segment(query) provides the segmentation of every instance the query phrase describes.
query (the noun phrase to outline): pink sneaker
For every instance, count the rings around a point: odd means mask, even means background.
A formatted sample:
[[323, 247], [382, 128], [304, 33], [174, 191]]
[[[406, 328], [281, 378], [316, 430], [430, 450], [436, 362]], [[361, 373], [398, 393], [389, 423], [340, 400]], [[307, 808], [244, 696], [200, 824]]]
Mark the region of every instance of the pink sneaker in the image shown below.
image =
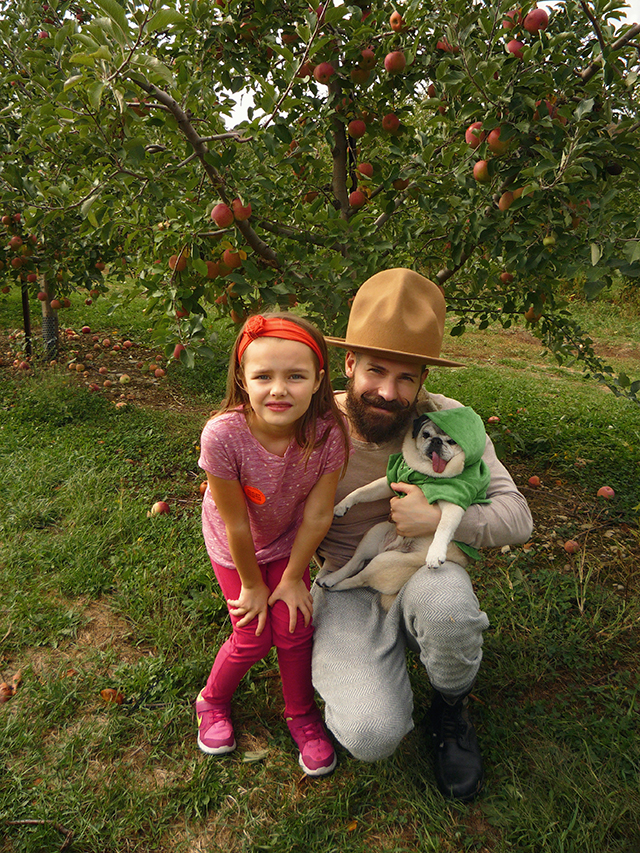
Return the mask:
[[230, 705], [217, 705], [202, 698], [202, 691], [196, 701], [196, 714], [198, 725], [198, 735], [197, 742], [200, 749], [205, 753], [218, 755], [228, 753], [236, 749], [236, 743], [230, 713]]
[[300, 750], [299, 763], [305, 773], [311, 776], [321, 776], [331, 773], [336, 766], [337, 758], [321, 719], [319, 712], [317, 710], [308, 714], [287, 719], [287, 724], [293, 738]]

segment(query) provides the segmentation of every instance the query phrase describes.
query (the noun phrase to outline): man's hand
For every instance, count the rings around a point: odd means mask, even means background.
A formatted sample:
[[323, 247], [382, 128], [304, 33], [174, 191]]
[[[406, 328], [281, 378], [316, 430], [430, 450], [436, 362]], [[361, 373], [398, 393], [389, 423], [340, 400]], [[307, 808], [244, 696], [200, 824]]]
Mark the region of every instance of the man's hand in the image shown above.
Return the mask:
[[431, 535], [435, 532], [442, 516], [437, 504], [429, 504], [421, 489], [415, 485], [404, 483], [390, 483], [394, 491], [403, 493], [404, 497], [395, 497], [390, 500], [390, 518], [395, 524], [399, 535], [407, 537], [413, 537]]

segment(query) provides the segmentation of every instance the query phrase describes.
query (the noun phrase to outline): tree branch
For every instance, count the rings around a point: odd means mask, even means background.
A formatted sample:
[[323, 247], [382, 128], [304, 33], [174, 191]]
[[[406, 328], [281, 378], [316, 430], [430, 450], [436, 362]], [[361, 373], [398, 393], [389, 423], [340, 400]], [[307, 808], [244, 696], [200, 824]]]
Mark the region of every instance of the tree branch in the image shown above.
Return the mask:
[[[229, 198], [226, 191], [226, 185], [217, 171], [207, 160], [208, 151], [204, 138], [197, 133], [188, 115], [172, 96], [149, 81], [141, 75], [137, 73], [130, 76], [132, 80], [145, 91], [167, 107], [176, 120], [179, 128], [193, 149], [210, 181], [224, 202], [229, 205]], [[281, 265], [275, 251], [262, 240], [247, 221], [236, 221], [235, 225], [242, 235], [249, 246], [263, 258], [273, 264]]]
[[[611, 45], [611, 51], [616, 51], [626, 46], [636, 35], [640, 34], [640, 24], [635, 24], [622, 36]], [[592, 79], [602, 64], [602, 58], [601, 57], [593, 61], [586, 69], [577, 73], [584, 83]]]

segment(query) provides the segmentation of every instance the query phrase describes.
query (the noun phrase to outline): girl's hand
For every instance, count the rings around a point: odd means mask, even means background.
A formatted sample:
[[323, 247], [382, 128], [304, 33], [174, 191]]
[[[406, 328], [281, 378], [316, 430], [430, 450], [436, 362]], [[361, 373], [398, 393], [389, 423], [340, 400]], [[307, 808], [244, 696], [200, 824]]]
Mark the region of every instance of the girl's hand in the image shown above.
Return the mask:
[[248, 624], [257, 616], [258, 622], [254, 636], [260, 636], [266, 624], [268, 603], [270, 591], [264, 583], [258, 586], [246, 588], [243, 584], [238, 600], [227, 599], [229, 611], [234, 617], [241, 617], [237, 623], [238, 628]]
[[440, 520], [441, 514], [437, 504], [429, 504], [421, 489], [415, 485], [404, 483], [391, 483], [391, 487], [395, 491], [404, 493], [404, 497], [395, 497], [390, 500], [390, 520], [396, 524], [397, 531], [400, 536], [411, 537], [430, 535], [434, 533]]
[[312, 597], [303, 580], [293, 581], [289, 581], [282, 579], [271, 595], [268, 601], [269, 606], [273, 606], [276, 601], [281, 600], [287, 604], [289, 611], [289, 632], [294, 633], [297, 622], [297, 611], [300, 610], [304, 619], [305, 626], [308, 626], [312, 618], [313, 606], [313, 602]]

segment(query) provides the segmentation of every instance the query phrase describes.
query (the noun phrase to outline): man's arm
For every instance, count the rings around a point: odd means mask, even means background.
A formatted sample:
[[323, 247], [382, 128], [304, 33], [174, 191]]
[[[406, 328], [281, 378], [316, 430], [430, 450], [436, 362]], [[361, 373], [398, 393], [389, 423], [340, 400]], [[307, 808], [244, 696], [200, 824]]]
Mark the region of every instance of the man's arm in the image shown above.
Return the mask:
[[[533, 528], [531, 513], [524, 497], [518, 490], [510, 474], [497, 457], [492, 441], [488, 437], [483, 458], [489, 468], [491, 479], [487, 492], [491, 504], [474, 504], [467, 509], [457, 530], [456, 539], [477, 548], [494, 547], [524, 543], [530, 538]], [[439, 519], [439, 511], [435, 505], [429, 505], [421, 490], [416, 486], [406, 485], [403, 489], [407, 497], [391, 499], [392, 520], [396, 523], [399, 535], [413, 536], [433, 533]]]

